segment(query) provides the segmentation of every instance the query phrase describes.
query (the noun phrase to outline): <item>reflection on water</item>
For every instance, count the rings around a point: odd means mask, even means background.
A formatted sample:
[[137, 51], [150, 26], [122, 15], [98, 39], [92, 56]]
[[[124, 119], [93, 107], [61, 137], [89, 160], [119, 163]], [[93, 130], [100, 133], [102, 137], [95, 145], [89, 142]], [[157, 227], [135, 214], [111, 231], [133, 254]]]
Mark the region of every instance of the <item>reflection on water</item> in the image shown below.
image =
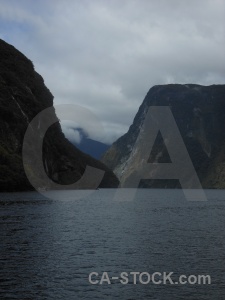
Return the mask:
[[[6, 194], [0, 194], [0, 228], [1, 232], [0, 247], [0, 299], [122, 299], [164, 299], [168, 300], [181, 299], [224, 299], [225, 291], [225, 276], [224, 267], [225, 253], [224, 249], [225, 227], [225, 192], [212, 190], [207, 192], [208, 202], [186, 202], [181, 190], [139, 190], [134, 201], [113, 201], [115, 190], [99, 190], [84, 199], [74, 201], [71, 192], [61, 192], [61, 201], [51, 201], [35, 192]], [[88, 282], [88, 274], [94, 271], [99, 273], [108, 272], [109, 276], [119, 276], [120, 272], [128, 272], [135, 271], [152, 273], [157, 272], [173, 272], [177, 274], [210, 274], [212, 281], [212, 285], [152, 285], [130, 284], [124, 285], [115, 280], [112, 284], [92, 285]]]

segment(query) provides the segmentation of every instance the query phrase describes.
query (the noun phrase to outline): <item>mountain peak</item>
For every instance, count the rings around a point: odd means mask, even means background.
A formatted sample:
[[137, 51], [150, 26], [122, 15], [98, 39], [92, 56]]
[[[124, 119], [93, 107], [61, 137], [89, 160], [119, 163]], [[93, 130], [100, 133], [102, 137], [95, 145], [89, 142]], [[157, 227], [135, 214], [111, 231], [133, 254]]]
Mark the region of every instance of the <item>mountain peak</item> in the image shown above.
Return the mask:
[[[123, 184], [125, 179], [132, 174], [141, 163], [141, 158], [138, 154], [141, 145], [136, 144], [139, 135], [149, 107], [154, 106], [165, 106], [169, 107], [173, 115], [179, 131], [185, 144], [193, 164], [202, 184], [206, 188], [225, 188], [225, 155], [225, 138], [224, 134], [225, 122], [225, 85], [219, 85], [203, 86], [196, 84], [170, 84], [166, 85], [158, 85], [151, 88], [147, 94], [137, 113], [131, 126], [126, 134], [113, 143], [103, 156], [102, 160], [107, 166], [113, 170]], [[160, 183], [153, 180], [142, 182], [142, 186], [149, 187], [177, 187], [177, 182], [170, 182], [164, 179]], [[161, 155], [158, 153], [165, 153], [165, 148], [163, 143], [156, 139], [152, 152], [154, 155], [150, 157], [156, 159], [156, 162], [160, 163]], [[137, 160], [129, 159], [137, 154]], [[136, 151], [134, 154], [134, 146]], [[149, 148], [149, 156], [151, 150]]]
[[[23, 167], [22, 154], [23, 138], [29, 124], [37, 114], [48, 107], [53, 107], [53, 96], [47, 87], [45, 86], [43, 78], [35, 71], [31, 61], [14, 47], [0, 39], [0, 126], [1, 130], [0, 143], [0, 191], [14, 191], [32, 189], [31, 185], [26, 176]], [[118, 185], [118, 181], [115, 175], [102, 163], [94, 159], [82, 152], [71, 144], [64, 136], [59, 123], [56, 123], [49, 128], [46, 134], [42, 130], [45, 126], [46, 120], [40, 119], [41, 126], [33, 129], [36, 136], [44, 136], [43, 151], [43, 161], [46, 172], [49, 178], [58, 183], [65, 185], [78, 181], [82, 176], [87, 165], [105, 171], [104, 177], [101, 183], [101, 187], [114, 187]], [[28, 145], [34, 158], [37, 154], [37, 149], [33, 149], [32, 145]], [[35, 178], [38, 178], [38, 170], [29, 170]], [[51, 186], [46, 186], [46, 182], [41, 182], [40, 188], [51, 188]], [[88, 183], [86, 188], [91, 188], [91, 181], [88, 187]]]

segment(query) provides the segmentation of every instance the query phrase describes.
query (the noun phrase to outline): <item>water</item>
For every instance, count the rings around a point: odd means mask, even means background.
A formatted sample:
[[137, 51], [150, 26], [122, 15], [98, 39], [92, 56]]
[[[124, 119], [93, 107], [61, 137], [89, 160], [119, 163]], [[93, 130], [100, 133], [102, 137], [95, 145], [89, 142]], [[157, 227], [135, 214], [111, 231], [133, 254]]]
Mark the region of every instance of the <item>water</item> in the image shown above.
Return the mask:
[[[224, 299], [225, 291], [225, 274], [224, 270], [225, 252], [224, 242], [225, 234], [225, 192], [213, 190], [207, 192], [208, 202], [186, 202], [181, 190], [139, 190], [134, 201], [113, 201], [114, 190], [100, 190], [82, 200], [74, 200], [70, 192], [61, 192], [61, 201], [48, 200], [36, 192], [5, 194], [0, 194], [0, 228], [1, 232], [0, 247], [0, 299], [28, 299], [119, 299], [123, 300], [136, 299], [155, 299], [159, 300], [192, 299]], [[88, 278], [90, 272], [107, 272], [110, 277], [119, 276], [121, 272], [132, 272], [132, 271], [153, 273], [158, 272], [174, 272], [174, 276], [183, 275], [211, 275], [212, 285], [183, 285], [177, 284], [155, 285], [151, 283], [144, 285], [139, 282], [135, 285], [131, 281], [127, 284], [122, 284], [117, 280], [111, 281], [110, 285], [106, 283], [94, 285], [89, 283]]]

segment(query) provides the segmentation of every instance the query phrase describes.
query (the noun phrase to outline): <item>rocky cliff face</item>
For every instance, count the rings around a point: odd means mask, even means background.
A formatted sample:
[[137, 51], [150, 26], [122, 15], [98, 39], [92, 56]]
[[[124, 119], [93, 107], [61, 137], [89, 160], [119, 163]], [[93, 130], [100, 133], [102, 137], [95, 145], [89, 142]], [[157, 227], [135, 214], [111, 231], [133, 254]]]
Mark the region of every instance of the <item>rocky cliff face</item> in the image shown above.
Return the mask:
[[[139, 151], [141, 145], [135, 144], [147, 112], [150, 106], [169, 106], [172, 112], [195, 169], [204, 188], [225, 188], [225, 85], [221, 85], [203, 86], [191, 84], [180, 85], [176, 84], [155, 86], [150, 89], [138, 111], [131, 126], [126, 134], [117, 140], [102, 157], [102, 161], [113, 170], [120, 180], [122, 185], [141, 162], [140, 156], [134, 154]], [[148, 162], [170, 162], [167, 150], [162, 138], [158, 134], [151, 152], [149, 148], [149, 158]], [[140, 187], [157, 187], [161, 188], [170, 187], [180, 187], [178, 180], [141, 180]]]
[[[40, 112], [44, 109], [53, 105], [53, 97], [50, 91], [46, 87], [42, 78], [34, 69], [32, 62], [12, 46], [0, 39], [0, 191], [14, 191], [31, 189], [32, 188], [25, 174], [21, 154], [24, 135], [30, 121]], [[71, 144], [64, 136], [58, 122], [50, 127], [44, 139], [43, 150], [43, 160], [46, 172], [53, 181], [63, 184], [70, 184], [80, 179], [87, 165], [106, 171], [104, 177], [101, 183], [101, 187], [116, 187], [118, 184], [118, 180], [114, 174], [102, 163], [83, 153]], [[86, 188], [91, 188], [91, 183], [87, 184]], [[43, 182], [41, 188], [46, 188], [45, 183]], [[33, 152], [35, 156], [35, 148]]]

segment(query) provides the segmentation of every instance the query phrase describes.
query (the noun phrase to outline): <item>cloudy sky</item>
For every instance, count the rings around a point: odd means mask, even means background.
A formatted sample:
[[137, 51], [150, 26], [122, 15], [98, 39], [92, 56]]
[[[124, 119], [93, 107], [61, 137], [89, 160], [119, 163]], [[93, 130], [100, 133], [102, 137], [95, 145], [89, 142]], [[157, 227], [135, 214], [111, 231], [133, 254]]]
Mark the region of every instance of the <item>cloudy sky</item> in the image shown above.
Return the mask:
[[[102, 124], [106, 133], [100, 135], [97, 139], [110, 143], [127, 131], [138, 109], [149, 89], [156, 84], [179, 83], [194, 83], [206, 85], [224, 83], [225, 73], [225, 0], [26, 0], [0, 0], [0, 37], [17, 48], [33, 61], [36, 71], [42, 75], [47, 86], [54, 96], [54, 104], [72, 103], [85, 107], [95, 114]], [[63, 127], [66, 134], [72, 139], [77, 139], [77, 133], [70, 129], [74, 125], [70, 122], [64, 122]], [[90, 126], [86, 125], [87, 132]]]

